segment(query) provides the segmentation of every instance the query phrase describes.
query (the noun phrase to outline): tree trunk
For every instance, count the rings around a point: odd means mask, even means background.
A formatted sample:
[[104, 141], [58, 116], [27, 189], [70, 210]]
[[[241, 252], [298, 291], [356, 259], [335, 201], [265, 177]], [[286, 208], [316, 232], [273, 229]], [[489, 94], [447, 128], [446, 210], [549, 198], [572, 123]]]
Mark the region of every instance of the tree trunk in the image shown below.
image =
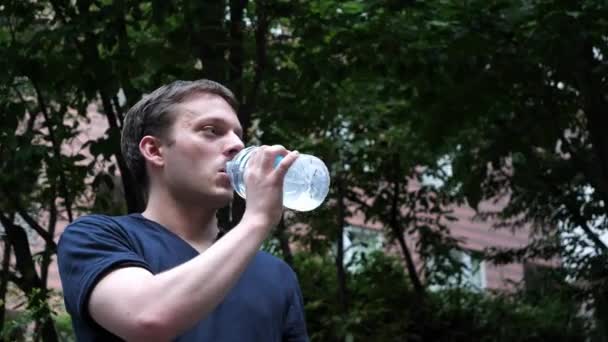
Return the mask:
[[[117, 0], [113, 2], [116, 9], [115, 13], [120, 13], [122, 14], [116, 17], [116, 25], [118, 33], [118, 42], [120, 59], [127, 62], [120, 63], [118, 67], [120, 71], [117, 76], [120, 78], [120, 83], [125, 95], [127, 107], [130, 107], [140, 100], [142, 93], [134, 87], [131, 81], [132, 78], [131, 71], [132, 70], [128, 65], [133, 62], [131, 55], [131, 50], [129, 47], [129, 39], [127, 33], [127, 25], [124, 13], [127, 11], [126, 5], [124, 0]], [[122, 127], [123, 116], [118, 102], [116, 105], [119, 127]]]
[[[268, 30], [268, 21], [265, 8], [261, 0], [256, 1], [256, 15], [257, 19], [255, 32], [256, 42], [256, 55], [255, 62], [254, 81], [250, 89], [246, 92], [243, 85], [243, 68], [244, 60], [243, 37], [243, 20], [244, 10], [247, 5], [247, 0], [230, 0], [230, 34], [229, 83], [241, 103], [238, 116], [244, 132], [243, 140], [246, 144], [248, 141], [247, 133], [251, 125], [251, 117], [256, 109], [257, 98], [260, 85], [266, 63], [266, 38]], [[218, 217], [220, 221], [229, 222], [228, 226], [232, 228], [239, 222], [242, 217], [246, 207], [246, 201], [235, 194], [229, 213], [225, 210], [219, 213]]]
[[280, 246], [283, 258], [292, 268], [294, 268], [293, 259], [293, 255], [289, 241], [289, 236], [287, 230], [287, 228], [285, 224], [284, 215], [282, 215], [281, 219], [277, 228], [275, 231], [275, 237], [278, 239]]
[[43, 114], [45, 126], [47, 127], [49, 133], [49, 137], [51, 141], [51, 145], [53, 152], [53, 161], [56, 165], [57, 169], [60, 170], [59, 177], [59, 185], [61, 194], [65, 202], [65, 207], [69, 222], [73, 221], [71, 197], [68, 187], [66, 178], [63, 171], [61, 152], [61, 142], [57, 140], [53, 123], [52, 123], [46, 100], [42, 93], [42, 91], [36, 81], [37, 75], [29, 75], [30, 79], [35, 90], [38, 102], [38, 106], [41, 113]]
[[[11, 245], [9, 243], [7, 238], [3, 239], [4, 245], [2, 264], [2, 267], [0, 277], [0, 332], [4, 331], [5, 314], [6, 306], [6, 295], [8, 283], [8, 276], [10, 271], [9, 266], [10, 268]], [[4, 342], [4, 338], [0, 335], [0, 342]]]
[[[48, 272], [49, 266], [51, 262], [52, 257], [56, 252], [56, 246], [53, 242], [52, 246], [48, 241], [45, 245], [45, 248], [43, 252], [43, 257], [40, 268], [41, 270], [41, 281], [45, 289], [47, 288]], [[50, 214], [48, 224], [48, 234], [52, 239], [55, 234], [57, 219], [57, 208], [55, 202], [54, 195], [49, 201], [50, 210]], [[55, 193], [55, 188], [53, 185], [51, 193]]]
[[578, 75], [579, 87], [582, 91], [583, 102], [583, 109], [587, 119], [587, 128], [589, 131], [593, 150], [598, 163], [598, 167], [601, 179], [597, 181], [602, 184], [599, 186], [595, 185], [596, 191], [600, 191], [604, 201], [608, 203], [608, 136], [605, 132], [605, 128], [608, 127], [608, 117], [606, 110], [608, 103], [605, 98], [605, 93], [602, 80], [603, 74], [599, 75], [593, 71], [599, 67], [599, 62], [595, 60], [592, 42], [585, 42], [582, 47], [582, 64]]
[[345, 219], [346, 217], [346, 209], [344, 201], [345, 195], [344, 187], [340, 176], [336, 176], [336, 180], [337, 194], [338, 198], [337, 229], [336, 243], [337, 247], [335, 262], [337, 272], [338, 288], [338, 297], [341, 307], [343, 315], [346, 315], [348, 311], [348, 296], [347, 277], [344, 265], [344, 230], [346, 223]]
[[43, 341], [54, 342], [58, 340], [52, 319], [50, 308], [46, 300], [48, 294], [46, 289], [43, 285], [41, 279], [38, 277], [25, 230], [21, 227], [15, 224], [2, 213], [0, 213], [0, 222], [5, 228], [7, 240], [14, 249], [14, 253], [16, 257], [16, 266], [21, 276], [19, 286], [28, 296], [28, 308], [34, 312], [36, 321], [40, 323], [40, 333]]
[[[115, 147], [119, 150], [114, 153], [120, 172], [128, 213], [137, 213], [142, 212], [145, 208], [145, 202], [142, 192], [129, 169], [120, 151], [120, 145]], [[111, 131], [120, 136], [121, 132], [118, 121], [112, 106], [111, 97], [102, 90], [100, 90], [100, 94], [105, 115]]]
[[243, 63], [244, 59], [243, 36], [243, 21], [244, 11], [247, 5], [248, 0], [230, 0], [230, 43], [228, 67], [229, 71], [228, 84], [231, 89], [235, 94], [240, 103], [244, 103], [248, 100], [243, 97]]
[[[123, 158], [118, 146], [118, 151], [114, 152], [121, 176], [128, 213], [143, 211], [145, 205], [142, 192], [138, 188], [134, 177], [129, 170]], [[102, 69], [107, 69], [105, 64], [101, 61], [98, 48], [98, 39], [93, 33], [85, 32], [85, 41], [73, 40], [82, 56], [84, 65], [100, 65]], [[112, 101], [112, 94], [107, 94], [103, 87], [106, 83], [102, 78], [96, 79], [91, 78], [87, 80], [92, 83], [100, 85], [99, 93], [101, 97], [104, 112], [111, 130], [115, 134], [120, 135], [120, 127], [123, 125], [118, 114], [118, 118], [113, 108]], [[69, 7], [62, 7], [61, 4], [55, 1], [51, 1], [52, 6], [59, 19], [65, 23], [69, 22], [64, 13], [69, 11], [71, 16], [79, 16], [83, 18], [89, 17], [90, 1], [79, 1], [77, 4], [78, 14]], [[124, 27], [124, 17], [117, 24], [122, 25], [119, 37], [120, 52], [128, 55], [128, 45], [126, 41], [126, 27]], [[140, 94], [131, 87], [129, 83], [124, 83], [125, 91], [131, 101], [135, 101]], [[116, 6], [121, 6], [122, 2], [116, 4]]]
[[226, 83], [227, 78], [225, 57], [227, 42], [224, 25], [225, 17], [226, 2], [222, 0], [210, 0], [202, 2], [197, 0], [193, 0], [188, 2], [186, 9], [185, 18], [189, 24], [193, 39], [192, 44], [195, 54], [199, 57], [202, 62], [203, 68], [202, 72], [204, 77], [222, 83]]
[[398, 155], [393, 155], [392, 165], [393, 164], [391, 176], [393, 188], [392, 195], [393, 195], [391, 204], [389, 222], [389, 226], [393, 235], [397, 239], [403, 255], [410, 280], [414, 288], [417, 293], [424, 293], [424, 287], [416, 270], [412, 255], [405, 240], [404, 234], [404, 230], [400, 223], [401, 212], [401, 208], [399, 200], [403, 179], [405, 174], [401, 168], [399, 157]]
[[396, 238], [402, 251], [405, 260], [409, 278], [416, 292], [423, 293], [424, 289], [419, 276], [416, 270], [412, 255], [405, 241], [404, 235], [404, 231], [399, 223], [400, 210], [398, 201], [400, 189], [400, 182], [397, 177], [393, 184], [393, 200], [391, 205], [390, 228], [393, 234]]

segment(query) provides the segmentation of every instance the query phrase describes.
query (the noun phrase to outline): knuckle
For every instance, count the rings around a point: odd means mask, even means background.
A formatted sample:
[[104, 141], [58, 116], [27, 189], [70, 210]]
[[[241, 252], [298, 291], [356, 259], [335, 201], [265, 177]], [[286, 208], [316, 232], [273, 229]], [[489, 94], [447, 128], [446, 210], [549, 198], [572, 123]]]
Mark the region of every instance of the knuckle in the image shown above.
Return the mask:
[[258, 151], [262, 153], [259, 154], [262, 154], [266, 152], [268, 150], [269, 146], [267, 145], [263, 145], [259, 146], [259, 147]]
[[285, 147], [281, 145], [276, 144], [269, 147], [269, 149], [273, 152], [281, 152], [285, 151]]

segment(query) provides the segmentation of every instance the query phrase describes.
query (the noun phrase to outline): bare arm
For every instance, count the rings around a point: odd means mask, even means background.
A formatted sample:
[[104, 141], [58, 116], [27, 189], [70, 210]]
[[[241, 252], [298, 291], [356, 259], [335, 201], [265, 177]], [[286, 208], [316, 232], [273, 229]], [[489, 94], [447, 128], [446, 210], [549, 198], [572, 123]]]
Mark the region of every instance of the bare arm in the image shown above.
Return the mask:
[[214, 309], [234, 285], [259, 248], [271, 229], [278, 223], [282, 210], [282, 186], [284, 175], [289, 167], [297, 157], [297, 153], [289, 153], [277, 168], [273, 167], [275, 155], [286, 153], [284, 149], [274, 146], [262, 149], [251, 160], [245, 177], [248, 191], [248, 197], [256, 200], [247, 203], [247, 209], [240, 223], [203, 253], [195, 258], [177, 267], [157, 275], [153, 275], [145, 269], [134, 267], [121, 268], [110, 273], [100, 280], [93, 290], [89, 302], [89, 311], [94, 320], [109, 331], [127, 340], [165, 341], [173, 338], [191, 327]]

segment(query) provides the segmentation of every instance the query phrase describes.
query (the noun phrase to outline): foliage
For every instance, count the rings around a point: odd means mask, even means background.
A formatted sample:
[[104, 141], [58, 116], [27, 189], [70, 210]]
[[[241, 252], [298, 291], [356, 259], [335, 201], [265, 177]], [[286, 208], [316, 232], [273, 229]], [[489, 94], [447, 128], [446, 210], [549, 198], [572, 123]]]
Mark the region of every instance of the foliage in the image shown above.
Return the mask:
[[[145, 93], [170, 80], [209, 77], [231, 86], [242, 103], [239, 115], [250, 142], [281, 143], [290, 148], [320, 156], [329, 165], [333, 185], [326, 205], [312, 213], [286, 215], [276, 234], [276, 243], [266, 246], [292, 261], [291, 241], [314, 255], [293, 259], [305, 291], [310, 330], [316, 340], [343, 338], [434, 340], [496, 339], [534, 340], [551, 337], [567, 340], [586, 329], [570, 313], [578, 310], [550, 292], [535, 297], [492, 297], [464, 292], [429, 293], [424, 282], [462, 271], [449, 255], [459, 244], [449, 235], [450, 205], [477, 204], [507, 196], [509, 205], [498, 213], [479, 213], [512, 229], [533, 225], [532, 243], [519, 250], [487, 249], [487, 256], [500, 264], [539, 257], [563, 259], [567, 277], [579, 286], [571, 297], [590, 304], [599, 321], [598, 328], [608, 337], [608, 316], [605, 312], [608, 246], [599, 238], [608, 228], [605, 204], [608, 199], [608, 139], [602, 129], [608, 125], [606, 110], [607, 5], [602, 1], [571, 2], [554, 0], [395, 1], [391, 0], [315, 1], [95, 1], [4, 1], [0, 4], [0, 68], [8, 72], [0, 74], [0, 207], [4, 246], [2, 293], [9, 281], [19, 287], [40, 338], [51, 342], [61, 337], [68, 323], [60, 315], [54, 328], [49, 319], [47, 276], [55, 249], [54, 237], [60, 223], [90, 210], [118, 213], [141, 210], [143, 201], [119, 153], [118, 139], [125, 111]], [[389, 241], [396, 243], [405, 263], [405, 273], [391, 259], [376, 254], [359, 272], [351, 273], [344, 269], [343, 228], [357, 213], [382, 226]], [[108, 128], [102, 136], [85, 141], [80, 149], [69, 149], [90, 124], [87, 114], [89, 104], [99, 109]], [[424, 280], [412, 263], [415, 253], [446, 269], [431, 269]], [[406, 235], [419, 238], [413, 250], [405, 242]], [[235, 203], [232, 223], [238, 220], [242, 204]]]
[[59, 339], [61, 341], [68, 342], [72, 342], [76, 341], [73, 330], [72, 325], [72, 321], [70, 316], [67, 312], [63, 311], [63, 312], [60, 311], [54, 318], [55, 326], [57, 330]]
[[335, 277], [330, 259], [302, 252], [296, 256], [296, 267], [304, 277], [299, 277], [305, 298], [307, 323], [313, 341], [343, 340], [348, 336], [350, 340], [381, 341], [538, 341], [583, 341], [588, 333], [588, 328], [575, 309], [576, 305], [566, 288], [544, 296], [541, 301], [533, 301], [523, 294], [504, 294], [478, 293], [463, 289], [444, 290], [430, 293], [426, 308], [421, 309], [416, 307], [418, 296], [404, 279], [402, 263], [382, 253], [372, 254], [350, 278], [349, 288], [352, 292], [352, 309], [346, 319], [337, 312]]
[[[72, 328], [71, 319], [64, 307], [62, 294], [57, 291], [50, 291], [47, 301], [51, 309], [50, 315], [47, 311], [46, 303], [41, 303], [37, 306], [29, 306], [24, 308], [19, 304], [16, 309], [7, 312], [9, 316], [6, 316], [3, 328], [0, 332], [0, 336], [8, 341], [31, 341], [36, 339], [36, 331], [32, 329], [32, 322], [39, 320], [41, 316], [46, 319], [47, 317], [51, 319], [57, 332], [57, 340], [67, 342], [76, 340]], [[8, 298], [9, 302], [19, 301], [21, 297], [18, 290], [10, 288]]]
[[[413, 104], [427, 114], [417, 122], [424, 140], [442, 148], [452, 161], [453, 174], [447, 184], [449, 188], [462, 194], [473, 208], [482, 200], [494, 200], [503, 196], [509, 197], [509, 203], [502, 211], [481, 216], [502, 220], [501, 226], [514, 229], [532, 223], [532, 238], [529, 245], [519, 250], [488, 249], [488, 255], [497, 262], [523, 261], [533, 258], [558, 258], [564, 262], [570, 278], [578, 282], [589, 300], [600, 302], [606, 300], [598, 296], [608, 276], [605, 269], [608, 247], [601, 237], [608, 232], [608, 222], [606, 218], [607, 141], [601, 128], [608, 123], [603, 109], [606, 105], [606, 52], [608, 48], [605, 37], [607, 7], [604, 2], [596, 1], [570, 3], [559, 1], [497, 1], [446, 2], [446, 7], [429, 7], [424, 11], [429, 25], [420, 39], [433, 44], [413, 47], [412, 52], [424, 55], [415, 77], [424, 77], [425, 81], [415, 82], [419, 94]], [[599, 317], [605, 328], [607, 319]]]

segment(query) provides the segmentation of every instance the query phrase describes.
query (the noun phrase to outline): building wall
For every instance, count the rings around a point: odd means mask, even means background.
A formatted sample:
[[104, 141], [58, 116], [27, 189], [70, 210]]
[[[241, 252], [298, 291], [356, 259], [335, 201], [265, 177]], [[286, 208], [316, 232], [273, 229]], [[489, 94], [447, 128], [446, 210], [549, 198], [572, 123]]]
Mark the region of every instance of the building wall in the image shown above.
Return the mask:
[[[513, 231], [507, 228], [494, 228], [494, 221], [484, 221], [477, 219], [475, 210], [467, 206], [452, 207], [453, 214], [458, 220], [453, 222], [445, 222], [452, 236], [462, 241], [461, 245], [463, 249], [475, 252], [480, 252], [489, 247], [508, 248], [516, 248], [525, 246], [529, 240], [529, 226]], [[521, 262], [505, 265], [494, 265], [488, 262], [482, 263], [483, 270], [482, 274], [484, 287], [489, 290], [513, 290], [518, 283], [522, 282], [524, 275], [524, 266]], [[349, 225], [377, 231], [383, 230], [382, 224], [366, 222], [362, 213], [358, 212], [355, 216], [348, 220]], [[421, 257], [415, 252], [415, 236], [406, 236], [405, 240], [409, 250], [413, 252], [412, 256], [417, 269], [422, 276], [423, 267]], [[485, 202], [480, 205], [480, 210], [487, 212], [496, 212], [506, 205], [506, 199], [497, 203]], [[390, 251], [402, 257], [401, 249], [395, 245], [385, 247]]]

